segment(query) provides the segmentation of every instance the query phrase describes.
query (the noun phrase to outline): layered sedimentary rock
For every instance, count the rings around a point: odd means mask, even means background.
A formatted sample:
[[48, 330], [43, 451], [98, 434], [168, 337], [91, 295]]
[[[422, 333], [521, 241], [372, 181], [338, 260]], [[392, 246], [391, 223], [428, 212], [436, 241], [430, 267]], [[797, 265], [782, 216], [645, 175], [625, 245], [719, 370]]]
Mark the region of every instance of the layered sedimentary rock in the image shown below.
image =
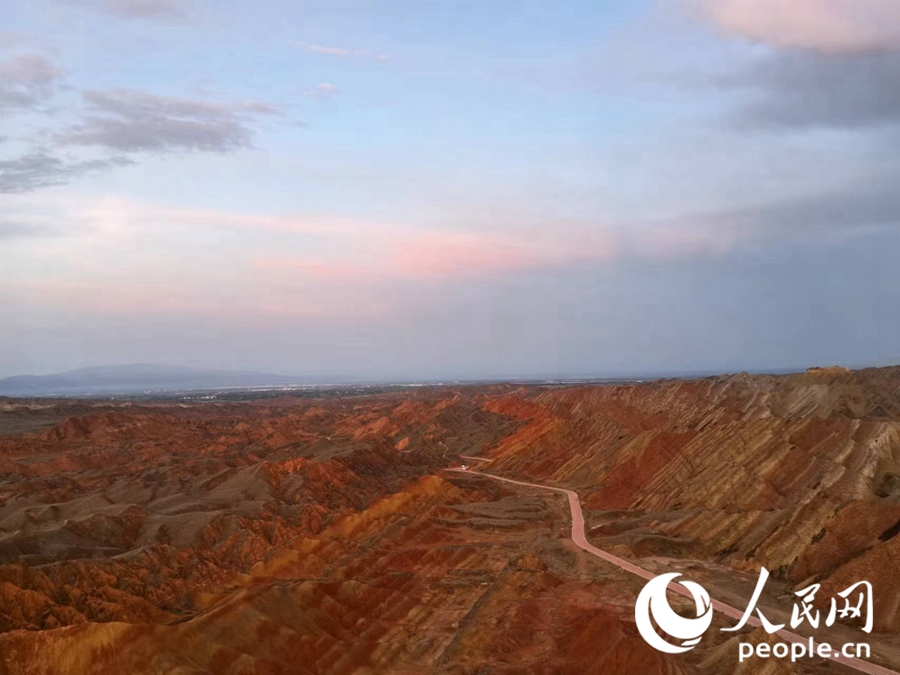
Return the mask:
[[[670, 657], [649, 649], [634, 629], [633, 604], [642, 582], [574, 548], [568, 540], [568, 514], [561, 497], [443, 471], [466, 453], [491, 458], [480, 467], [492, 473], [578, 490], [592, 543], [653, 569], [673, 561], [689, 566], [702, 581], [742, 597], [761, 565], [770, 569], [781, 593], [820, 582], [823, 599], [863, 578], [875, 585], [876, 632], [886, 640], [900, 629], [900, 368], [859, 371], [824, 369], [791, 376], [733, 376], [618, 386], [442, 388], [340, 400], [282, 399], [245, 403], [3, 402], [0, 444], [0, 673], [131, 673], [602, 672], [607, 673], [766, 672], [767, 664], [736, 663], [736, 650], [723, 639], [708, 639], [691, 655]], [[812, 662], [786, 672], [824, 672], [829, 666]]]
[[900, 371], [892, 368], [853, 372], [837, 369], [812, 370], [804, 374], [779, 377], [741, 375], [693, 381], [666, 381], [642, 386], [585, 388], [547, 392], [525, 397], [506, 397], [487, 405], [488, 409], [522, 420], [526, 424], [491, 450], [492, 469], [578, 489], [587, 508], [596, 509], [595, 543], [623, 547], [633, 555], [685, 557], [714, 560], [748, 572], [765, 566], [778, 578], [797, 584], [819, 581], [827, 591], [842, 590], [841, 583], [867, 579], [884, 592], [877, 594], [878, 626], [883, 630], [900, 630], [897, 534], [900, 530]]
[[[448, 443], [465, 443], [466, 448], [499, 439], [508, 423], [468, 403], [441, 399], [428, 405], [388, 398], [368, 405], [331, 403], [330, 408], [293, 402], [260, 405], [175, 407], [126, 407], [70, 418], [36, 435], [0, 439], [3, 479], [0, 495], [0, 630], [48, 628], [86, 621], [171, 621], [195, 611], [192, 593], [252, 567], [269, 549], [302, 533], [320, 531], [334, 514], [363, 509], [373, 500], [446, 463]], [[401, 435], [412, 450], [399, 454], [394, 446]]]

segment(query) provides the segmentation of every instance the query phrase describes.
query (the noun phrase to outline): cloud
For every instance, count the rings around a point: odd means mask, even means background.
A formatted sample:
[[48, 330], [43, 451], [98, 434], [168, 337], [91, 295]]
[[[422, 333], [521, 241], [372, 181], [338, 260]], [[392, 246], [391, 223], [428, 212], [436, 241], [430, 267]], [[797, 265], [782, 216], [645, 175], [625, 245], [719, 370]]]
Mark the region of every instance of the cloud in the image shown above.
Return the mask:
[[319, 45], [301, 41], [292, 41], [291, 44], [296, 47], [303, 50], [320, 54], [342, 58], [350, 58], [370, 60], [385, 62], [389, 60], [387, 55], [367, 50], [356, 50], [339, 47], [334, 47]]
[[567, 232], [562, 228], [553, 232], [479, 231], [454, 230], [411, 232], [388, 243], [376, 264], [388, 275], [421, 280], [464, 279], [484, 277], [502, 277], [519, 273], [584, 263], [593, 264], [610, 261], [622, 253], [622, 233], [612, 228], [599, 225], [591, 228], [575, 228]]
[[[518, 229], [478, 230], [425, 227], [355, 218], [257, 214], [212, 210], [171, 208], [113, 198], [92, 202], [70, 213], [104, 231], [155, 231], [170, 227], [175, 234], [204, 228], [222, 237], [228, 231], [251, 230], [264, 252], [253, 253], [253, 268], [263, 275], [289, 284], [326, 283], [347, 286], [376, 283], [461, 281], [494, 278], [510, 278], [523, 273], [640, 261], [662, 263], [718, 257], [745, 246], [764, 245], [783, 239], [840, 235], [900, 223], [900, 196], [887, 176], [884, 183], [836, 194], [816, 195], [776, 203], [750, 204], [740, 208], [688, 214], [656, 221], [564, 224], [524, 232]], [[312, 241], [320, 252], [313, 256], [292, 252], [307, 249]], [[266, 250], [265, 241], [280, 241], [276, 249]]]
[[830, 53], [854, 53], [893, 50], [900, 50], [900, 4], [894, 0], [693, 0], [695, 4], [725, 32], [768, 44], [777, 48], [804, 48]]
[[318, 100], [329, 100], [335, 97], [341, 91], [337, 86], [327, 83], [321, 83], [312, 89], [307, 91], [306, 95], [311, 98]]
[[167, 225], [184, 232], [186, 228], [206, 228], [216, 231], [228, 229], [236, 231], [244, 230], [279, 233], [320, 235], [351, 240], [383, 233], [386, 237], [398, 236], [405, 228], [363, 218], [348, 218], [328, 216], [310, 216], [248, 213], [208, 209], [176, 208], [137, 201], [110, 197], [98, 200], [86, 200], [75, 207], [86, 219], [116, 227], [144, 228], [156, 230], [161, 226]]
[[791, 51], [767, 56], [743, 72], [723, 80], [724, 87], [747, 91], [751, 97], [735, 112], [738, 126], [753, 127], [810, 127], [855, 128], [875, 127], [900, 123], [900, 53], [867, 53], [833, 56], [823, 56], [809, 51]]
[[[28, 195], [10, 199], [19, 209], [4, 217], [37, 225], [79, 224], [83, 235], [58, 242], [15, 243], [41, 267], [54, 272], [46, 278], [14, 277], [8, 285], [12, 297], [30, 306], [126, 316], [184, 317], [197, 320], [234, 320], [245, 325], [300, 318], [312, 321], [392, 320], [406, 312], [433, 312], [440, 317], [451, 297], [461, 307], [488, 288], [487, 297], [498, 298], [509, 287], [523, 288], [523, 306], [530, 306], [533, 289], [548, 285], [578, 308], [577, 290], [568, 285], [573, 278], [595, 275], [614, 280], [640, 269], [644, 278], [666, 279], [744, 261], [757, 270], [785, 250], [803, 251], [825, 246], [837, 252], [860, 241], [874, 241], [900, 223], [900, 195], [887, 175], [881, 183], [862, 189], [705, 213], [685, 213], [665, 220], [608, 224], [549, 220], [542, 229], [495, 227], [476, 230], [371, 220], [352, 216], [342, 218], [183, 208], [66, 192], [47, 197]], [[614, 283], [582, 289], [591, 298], [604, 286], [614, 296], [619, 286]]]
[[717, 81], [726, 89], [741, 91], [747, 95], [733, 116], [739, 127], [787, 128], [820, 127], [846, 129], [859, 129], [897, 124], [900, 120], [900, 3], [892, 0], [686, 0], [700, 7], [705, 16], [726, 33], [761, 42], [774, 48], [757, 54], [750, 66]]
[[[117, 233], [130, 240], [138, 233], [167, 231], [174, 237], [190, 232], [206, 231], [204, 235], [226, 238], [243, 231], [252, 231], [259, 268], [299, 277], [340, 280], [368, 279], [373, 280], [475, 278], [549, 267], [569, 262], [608, 259], [614, 254], [618, 236], [601, 229], [577, 232], [534, 232], [526, 237], [514, 231], [482, 231], [431, 227], [354, 217], [278, 214], [259, 214], [207, 209], [174, 208], [124, 199], [106, 198], [64, 202], [66, 213], [111, 237]], [[313, 258], [284, 251], [308, 250], [311, 245], [321, 252]], [[280, 242], [273, 248], [268, 248], [268, 242]]]
[[285, 278], [333, 283], [361, 284], [409, 280], [426, 281], [462, 280], [505, 276], [533, 270], [546, 269], [569, 263], [601, 260], [610, 257], [614, 243], [605, 237], [593, 237], [590, 244], [582, 239], [568, 243], [554, 242], [538, 237], [526, 238], [511, 234], [459, 232], [455, 231], [419, 231], [408, 229], [394, 231], [384, 236], [375, 232], [357, 238], [355, 250], [344, 245], [345, 256], [334, 260], [324, 260], [301, 257], [264, 257], [253, 260], [257, 269]]
[[52, 95], [54, 87], [62, 75], [59, 71], [48, 59], [38, 55], [19, 55], [0, 61], [0, 111], [32, 108]]
[[122, 152], [190, 150], [212, 152], [226, 152], [251, 145], [252, 133], [248, 124], [258, 116], [276, 114], [275, 108], [259, 102], [235, 103], [223, 103], [161, 96], [133, 90], [118, 89], [106, 91], [87, 91], [82, 94], [88, 109], [81, 123], [59, 134], [59, 139], [68, 144], [104, 147]]
[[78, 4], [90, 7], [118, 17], [129, 19], [142, 19], [165, 20], [182, 19], [188, 17], [188, 6], [186, 0], [68, 0]]
[[688, 222], [699, 231], [716, 232], [723, 240], [732, 239], [736, 245], [757, 242], [771, 242], [775, 240], [806, 237], [845, 236], [870, 229], [900, 226], [900, 194], [894, 187], [900, 178], [896, 173], [883, 176], [881, 183], [874, 182], [870, 185], [850, 187], [841, 192], [801, 196], [776, 202], [747, 206], [691, 216], [680, 220], [683, 226]]
[[97, 171], [131, 164], [130, 160], [120, 157], [69, 162], [42, 151], [36, 151], [11, 160], [0, 160], [0, 194], [9, 194], [29, 192], [40, 188], [64, 184], [76, 177]]
[[293, 42], [292, 44], [305, 50], [334, 56], [345, 57], [351, 56], [352, 52], [348, 49], [316, 45], [304, 42]]
[[[342, 307], [351, 308], [361, 296], [390, 298], [392, 293], [476, 283], [506, 283], [583, 270], [622, 269], [638, 265], [670, 269], [721, 260], [744, 251], [757, 251], [750, 256], [769, 255], [783, 246], [839, 245], [876, 232], [895, 231], [900, 223], [900, 191], [895, 190], [897, 172], [886, 167], [880, 180], [864, 176], [841, 192], [815, 193], [792, 199], [703, 212], [691, 211], [663, 219], [612, 223], [549, 220], [543, 228], [497, 227], [476, 229], [343, 217], [290, 214], [246, 213], [226, 210], [181, 208], [123, 199], [62, 195], [55, 199], [20, 197], [20, 214], [33, 214], [34, 205], [40, 205], [43, 217], [26, 219], [33, 225], [79, 222], [92, 237], [84, 245], [90, 256], [130, 256], [145, 278], [189, 271], [177, 256], [187, 260], [195, 242], [216, 242], [204, 252], [205, 267], [196, 282], [216, 299], [220, 282], [237, 272], [253, 290], [247, 297], [266, 298], [270, 308], [287, 307], [296, 299], [314, 297], [325, 306], [330, 299], [343, 298]], [[8, 218], [23, 221], [14, 211]], [[88, 269], [103, 267], [95, 260]]]

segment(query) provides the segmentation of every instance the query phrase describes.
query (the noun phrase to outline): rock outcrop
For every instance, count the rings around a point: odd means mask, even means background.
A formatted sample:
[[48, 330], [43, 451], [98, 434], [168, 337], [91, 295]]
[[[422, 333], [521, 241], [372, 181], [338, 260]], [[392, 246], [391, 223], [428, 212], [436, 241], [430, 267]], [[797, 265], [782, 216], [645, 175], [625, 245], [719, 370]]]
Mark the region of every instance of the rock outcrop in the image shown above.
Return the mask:
[[[762, 565], [772, 570], [776, 593], [787, 594], [815, 581], [823, 599], [864, 578], [875, 586], [875, 642], [889, 657], [900, 622], [900, 368], [858, 371], [824, 368], [790, 376], [732, 376], [617, 386], [551, 387], [488, 386], [427, 389], [340, 400], [287, 398], [245, 403], [2, 402], [0, 448], [0, 675], [91, 673], [239, 674], [312, 673], [636, 673], [825, 672], [827, 665], [737, 664], [733, 638], [710, 637], [689, 656], [670, 657], [648, 648], [635, 629], [632, 610], [641, 581], [577, 550], [568, 539], [568, 515], [562, 498], [477, 477], [476, 469], [578, 491], [592, 543], [654, 570], [677, 563], [693, 570], [701, 581], [741, 599]], [[491, 459], [467, 474], [444, 473], [465, 453]]]

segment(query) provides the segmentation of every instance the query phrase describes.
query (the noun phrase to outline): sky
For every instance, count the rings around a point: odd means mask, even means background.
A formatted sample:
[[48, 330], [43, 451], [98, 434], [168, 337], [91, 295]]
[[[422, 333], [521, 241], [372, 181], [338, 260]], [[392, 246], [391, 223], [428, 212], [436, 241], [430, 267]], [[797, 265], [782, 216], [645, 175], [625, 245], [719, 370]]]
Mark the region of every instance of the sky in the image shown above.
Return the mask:
[[607, 376], [700, 372], [769, 371], [835, 364], [854, 366], [900, 364], [900, 5], [894, 0], [685, 0], [586, 1], [352, 0], [6, 0], [0, 39], [0, 376], [135, 362], [276, 372], [313, 378], [408, 379]]

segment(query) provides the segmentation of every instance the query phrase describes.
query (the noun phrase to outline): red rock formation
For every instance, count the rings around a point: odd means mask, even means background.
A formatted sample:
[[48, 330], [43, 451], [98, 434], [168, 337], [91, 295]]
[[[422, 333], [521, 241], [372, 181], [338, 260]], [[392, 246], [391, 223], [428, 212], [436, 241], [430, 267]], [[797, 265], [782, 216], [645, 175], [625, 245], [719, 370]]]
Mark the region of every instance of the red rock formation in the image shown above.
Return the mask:
[[[442, 389], [339, 400], [275, 399], [263, 402], [189, 405], [64, 402], [5, 402], [0, 414], [16, 416], [6, 427], [33, 431], [0, 437], [0, 673], [216, 673], [527, 672], [624, 673], [737, 672], [734, 644], [711, 635], [688, 657], [667, 657], [647, 647], [633, 626], [633, 604], [641, 582], [575, 550], [567, 540], [567, 516], [562, 500], [466, 475], [437, 477], [463, 453], [490, 456], [489, 471], [578, 490], [593, 543], [650, 567], [682, 561], [705, 585], [743, 597], [762, 564], [773, 572], [771, 602], [810, 582], [822, 583], [822, 600], [863, 578], [875, 584], [877, 646], [890, 656], [890, 638], [900, 627], [900, 369], [858, 371], [822, 369], [785, 377], [742, 375], [641, 385], [561, 388], [497, 387]], [[766, 664], [742, 665], [739, 672], [756, 672]]]

